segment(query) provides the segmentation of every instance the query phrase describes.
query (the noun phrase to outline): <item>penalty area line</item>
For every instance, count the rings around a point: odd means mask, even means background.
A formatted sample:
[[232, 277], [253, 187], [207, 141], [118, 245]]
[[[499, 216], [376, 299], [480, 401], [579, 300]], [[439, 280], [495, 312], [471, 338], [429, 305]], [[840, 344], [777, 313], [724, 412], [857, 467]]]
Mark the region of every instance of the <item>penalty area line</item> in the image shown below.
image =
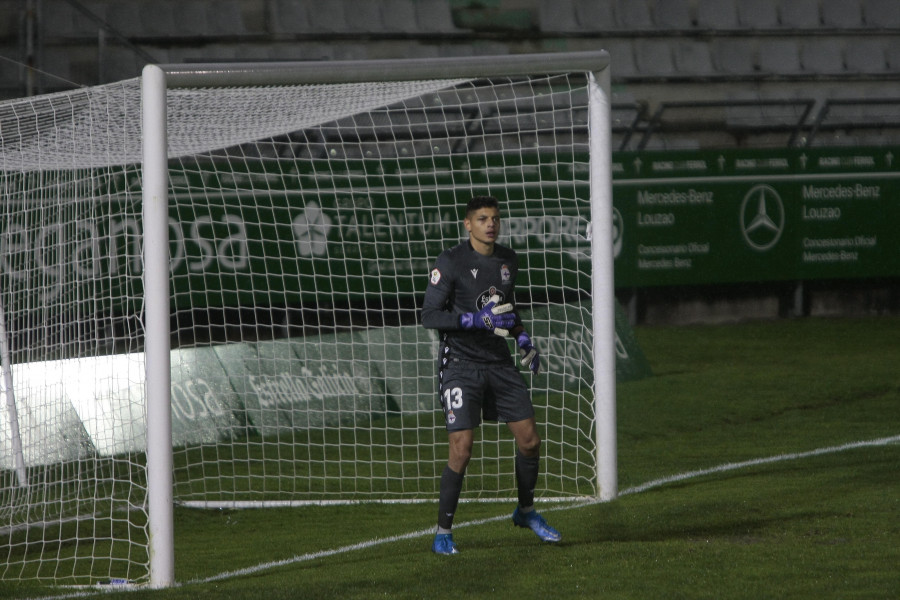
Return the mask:
[[[237, 570], [222, 573], [207, 578], [191, 580], [185, 584], [208, 583], [245, 575], [250, 575], [267, 570], [354, 551], [367, 549], [384, 544], [420, 538], [434, 535], [435, 527], [425, 529], [398, 535], [379, 538], [327, 550], [318, 551], [295, 556], [291, 558], [262, 564]], [[485, 524], [511, 518], [508, 514], [469, 521], [454, 525], [454, 529]]]
[[[654, 480], [620, 491], [619, 497], [637, 494], [669, 484], [703, 476], [780, 462], [803, 459], [861, 448], [883, 446], [900, 442], [900, 435], [855, 442], [812, 450], [805, 452], [783, 454], [769, 457], [725, 464], [705, 469], [691, 471]], [[244, 575], [254, 574], [269, 569], [285, 566], [359, 550], [367, 549], [384, 544], [434, 535], [434, 526], [429, 528], [404, 534], [374, 539], [337, 548], [299, 555], [291, 558], [219, 574], [208, 578], [194, 580], [188, 583], [207, 583]], [[580, 499], [568, 505], [544, 508], [541, 512], [553, 512], [608, 502], [608, 500], [592, 499], [588, 500]], [[509, 519], [508, 513], [498, 516], [464, 522], [454, 525], [454, 529], [482, 525]]]
[[865, 447], [874, 447], [900, 443], [900, 435], [876, 439], [853, 442], [836, 446], [821, 448], [805, 452], [784, 454], [763, 458], [720, 465], [715, 467], [687, 472], [658, 479], [620, 491], [619, 496], [637, 494], [669, 484], [703, 476], [752, 467], [787, 461], [796, 460], [837, 453]]
[[[781, 462], [804, 459], [862, 448], [883, 446], [900, 443], [900, 435], [860, 441], [803, 452], [782, 454], [774, 456], [724, 464], [710, 468], [690, 471], [649, 481], [620, 491], [618, 497], [638, 494], [670, 484], [704, 476]], [[298, 555], [290, 558], [225, 572], [204, 578], [193, 579], [182, 583], [176, 583], [174, 588], [215, 582], [242, 576], [257, 574], [264, 571], [355, 551], [369, 549], [380, 545], [434, 535], [435, 527], [429, 528], [398, 535], [378, 538], [330, 549]], [[42, 597], [38, 600], [58, 600], [79, 598], [96, 592], [101, 588], [108, 592], [125, 592], [145, 588], [141, 586], [127, 586], [127, 589], [116, 589], [116, 586], [97, 586], [90, 592], [82, 590], [76, 592], [58, 596]], [[541, 512], [553, 512], [609, 502], [598, 498], [586, 499], [578, 499], [567, 505], [543, 508]], [[505, 520], [510, 518], [508, 514], [458, 523], [454, 528], [472, 527]]]

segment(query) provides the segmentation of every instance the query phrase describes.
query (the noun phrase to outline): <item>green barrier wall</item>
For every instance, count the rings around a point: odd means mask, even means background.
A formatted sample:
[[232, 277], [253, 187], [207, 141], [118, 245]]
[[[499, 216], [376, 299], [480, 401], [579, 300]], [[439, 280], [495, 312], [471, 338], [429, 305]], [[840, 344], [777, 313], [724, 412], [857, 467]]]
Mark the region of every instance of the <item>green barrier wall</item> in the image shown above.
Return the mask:
[[[438, 409], [435, 385], [437, 336], [416, 325], [263, 342], [176, 350], [172, 354], [173, 439], [177, 445], [214, 441], [224, 436], [274, 435], [283, 430], [344, 426], [380, 419], [392, 414]], [[547, 373], [532, 381], [534, 393], [591, 388], [593, 380], [584, 373], [590, 373], [591, 339], [581, 328], [566, 325], [584, 319], [588, 305], [576, 304], [567, 306], [535, 309], [530, 316], [532, 333], [544, 357]], [[651, 370], [620, 307], [616, 318], [616, 377], [620, 382], [650, 376]]]
[[[504, 242], [518, 250], [524, 266], [519, 287], [522, 291], [569, 288], [590, 289], [587, 157], [538, 154], [520, 158], [520, 183], [505, 186], [499, 158], [444, 156], [429, 159], [312, 161], [300, 172], [283, 172], [277, 163], [267, 161], [171, 167], [170, 245], [173, 307], [180, 310], [215, 306], [288, 306], [340, 296], [344, 298], [415, 296], [422, 293], [422, 279], [448, 240], [461, 239], [459, 173], [466, 173], [465, 194], [504, 183]], [[900, 257], [894, 233], [900, 226], [900, 148], [840, 148], [617, 153], [613, 154], [616, 287], [899, 276]], [[0, 269], [12, 297], [6, 308], [41, 307], [41, 319], [70, 320], [70, 315], [52, 315], [53, 307], [65, 305], [83, 315], [136, 314], [141, 294], [139, 171], [126, 169], [79, 173], [84, 183], [59, 189], [73, 200], [63, 204], [39, 194], [27, 199], [43, 209], [15, 213], [0, 228]], [[0, 184], [13, 189], [34, 184], [23, 174], [0, 173]]]

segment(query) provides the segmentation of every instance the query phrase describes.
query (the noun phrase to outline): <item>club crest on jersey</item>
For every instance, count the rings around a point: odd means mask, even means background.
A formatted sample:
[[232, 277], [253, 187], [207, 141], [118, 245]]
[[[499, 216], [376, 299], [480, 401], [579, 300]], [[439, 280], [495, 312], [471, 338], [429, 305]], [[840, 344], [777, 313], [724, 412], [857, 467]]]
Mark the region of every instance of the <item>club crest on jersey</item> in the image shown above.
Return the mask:
[[481, 309], [490, 302], [491, 297], [497, 295], [500, 299], [497, 303], [498, 305], [503, 303], [505, 297], [502, 291], [496, 290], [498, 289], [492, 285], [489, 289], [481, 293], [478, 298], [477, 303], [477, 307], [479, 310]]
[[502, 264], [500, 271], [502, 282], [506, 282], [510, 280], [511, 275], [509, 267], [505, 264]]
[[431, 275], [431, 279], [430, 277], [431, 284], [436, 285], [438, 284], [441, 278], [441, 274], [439, 270], [436, 268], [432, 270]]

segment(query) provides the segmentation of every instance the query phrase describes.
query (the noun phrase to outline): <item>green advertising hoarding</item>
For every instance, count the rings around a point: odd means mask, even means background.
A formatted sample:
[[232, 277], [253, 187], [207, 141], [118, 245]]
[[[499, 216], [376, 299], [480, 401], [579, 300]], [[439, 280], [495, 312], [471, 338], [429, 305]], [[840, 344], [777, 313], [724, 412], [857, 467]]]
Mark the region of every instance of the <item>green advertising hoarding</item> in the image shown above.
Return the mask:
[[285, 172], [276, 161], [221, 165], [215, 162], [171, 169], [170, 244], [175, 306], [181, 308], [220, 302], [225, 305], [246, 305], [264, 302], [281, 304], [343, 297], [422, 295], [430, 268], [441, 251], [466, 237], [461, 223], [463, 207], [473, 194], [494, 193], [502, 197], [504, 218], [503, 242], [517, 249], [526, 268], [520, 273], [519, 288], [590, 289], [589, 210], [586, 163], [573, 173], [575, 157], [534, 153], [497, 164], [465, 155], [396, 160], [390, 163], [378, 160], [312, 161], [303, 164], [304, 171]]
[[900, 254], [895, 233], [900, 225], [900, 171], [891, 148], [870, 149], [788, 149], [763, 151], [620, 153], [614, 157], [616, 287], [900, 276]]
[[[278, 160], [171, 163], [170, 245], [174, 308], [285, 305], [341, 297], [421, 295], [430, 265], [442, 250], [463, 237], [460, 209], [473, 193], [495, 192], [504, 201], [504, 242], [519, 251], [523, 266], [519, 288], [590, 290], [589, 191], [587, 157], [536, 152], [516, 158], [457, 155], [387, 161], [374, 159], [309, 161], [288, 171]], [[900, 258], [893, 234], [900, 226], [900, 174], [896, 148], [844, 149], [621, 152], [613, 154], [616, 287], [628, 287], [900, 276]], [[20, 305], [47, 311], [58, 305], [73, 314], [134, 314], [141, 299], [140, 170], [133, 166], [54, 174], [2, 174], [2, 189], [16, 191], [11, 200], [33, 209], [11, 211], [0, 232], [1, 264], [10, 312]]]
[[[211, 442], [223, 438], [252, 434], [275, 435], [286, 430], [346, 426], [370, 422], [393, 415], [439, 410], [436, 390], [438, 335], [419, 326], [400, 326], [276, 340], [173, 350], [172, 357], [172, 401], [173, 439], [177, 445]], [[584, 328], [570, 326], [591, 308], [582, 302], [563, 306], [543, 307], [524, 315], [541, 350], [544, 370], [540, 376], [532, 377], [520, 366], [540, 404], [545, 394], [582, 389], [590, 399], [593, 382], [591, 338]], [[616, 307], [616, 381], [640, 380], [653, 374], [620, 307]], [[516, 354], [514, 344], [510, 341], [511, 361]]]
[[[900, 222], [900, 149], [821, 148], [709, 151], [618, 152], [613, 155], [616, 287], [628, 287], [900, 276], [900, 254], [892, 240]], [[272, 272], [286, 275], [279, 284], [286, 295], [299, 298], [335, 292], [352, 296], [421, 293], [421, 275], [446, 245], [463, 237], [459, 209], [472, 193], [494, 189], [504, 170], [490, 162], [475, 163], [463, 155], [421, 160], [408, 159], [389, 166], [378, 161], [314, 162], [308, 172], [288, 174], [262, 171], [229, 174], [235, 192], [209, 197], [202, 206], [174, 185], [172, 232], [176, 288], [214, 298], [208, 291], [220, 288], [225, 304], [250, 294], [270, 296], [266, 279]], [[590, 259], [587, 158], [535, 154], [515, 167], [523, 180], [503, 185], [504, 241], [518, 250], [528, 268], [522, 275], [521, 286], [589, 289]], [[178, 244], [184, 242], [188, 254], [220, 258], [202, 269], [177, 260]], [[246, 262], [227, 260], [235, 250]], [[260, 180], [269, 191], [259, 195]], [[186, 173], [181, 179], [194, 187]]]

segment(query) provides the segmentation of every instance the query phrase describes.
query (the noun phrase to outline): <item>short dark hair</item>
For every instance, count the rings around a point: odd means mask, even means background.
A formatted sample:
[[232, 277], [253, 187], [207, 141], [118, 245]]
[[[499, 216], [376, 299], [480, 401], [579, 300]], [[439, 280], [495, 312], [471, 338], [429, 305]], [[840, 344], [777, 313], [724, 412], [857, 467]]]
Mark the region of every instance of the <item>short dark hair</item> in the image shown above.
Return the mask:
[[467, 203], [466, 216], [467, 218], [474, 212], [482, 208], [495, 208], [499, 209], [499, 201], [495, 197], [487, 195], [483, 195], [479, 196], [475, 196]]

